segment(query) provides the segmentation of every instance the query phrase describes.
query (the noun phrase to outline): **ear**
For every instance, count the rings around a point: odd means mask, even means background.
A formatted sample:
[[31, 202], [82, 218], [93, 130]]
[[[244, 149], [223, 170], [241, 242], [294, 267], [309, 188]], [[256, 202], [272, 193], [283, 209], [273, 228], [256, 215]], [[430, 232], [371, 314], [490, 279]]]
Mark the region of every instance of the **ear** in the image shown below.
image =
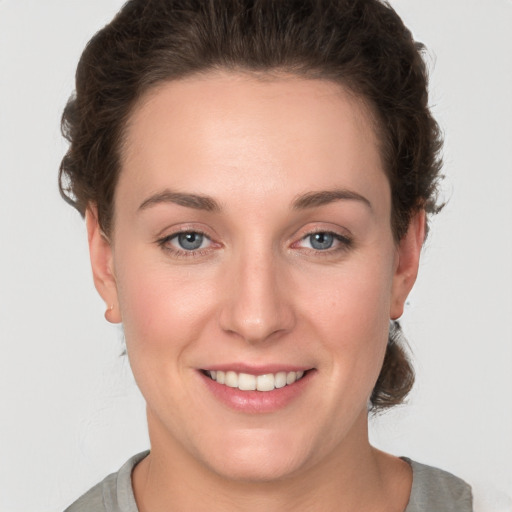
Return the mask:
[[403, 313], [405, 301], [415, 283], [418, 271], [420, 255], [425, 237], [425, 221], [426, 223], [425, 211], [422, 209], [411, 218], [407, 232], [400, 241], [397, 248], [397, 258], [395, 271], [393, 279], [391, 303], [390, 308], [390, 318], [394, 320], [398, 319]]
[[110, 323], [120, 323], [121, 319], [118, 302], [117, 287], [116, 281], [113, 269], [113, 259], [111, 243], [102, 231], [98, 222], [98, 218], [96, 205], [92, 205], [87, 206], [86, 215], [86, 221], [90, 258], [93, 275], [94, 284], [98, 292], [105, 302], [107, 306], [105, 317]]

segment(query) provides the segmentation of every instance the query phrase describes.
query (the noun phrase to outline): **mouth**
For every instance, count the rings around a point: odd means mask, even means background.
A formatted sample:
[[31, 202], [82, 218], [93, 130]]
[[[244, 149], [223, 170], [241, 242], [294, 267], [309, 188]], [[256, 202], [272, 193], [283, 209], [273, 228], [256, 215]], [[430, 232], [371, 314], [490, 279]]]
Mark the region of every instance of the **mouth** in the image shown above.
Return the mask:
[[290, 386], [303, 378], [309, 371], [281, 371], [274, 373], [267, 373], [259, 375], [255, 375], [241, 372], [216, 370], [202, 370], [203, 374], [219, 384], [232, 388], [236, 388], [241, 391], [253, 391], [268, 392]]
[[297, 400], [311, 389], [311, 385], [317, 372], [315, 368], [288, 367], [279, 365], [267, 365], [259, 368], [236, 363], [223, 368], [219, 366], [199, 371], [205, 385], [213, 397], [231, 409], [246, 414], [273, 413], [286, 408]]

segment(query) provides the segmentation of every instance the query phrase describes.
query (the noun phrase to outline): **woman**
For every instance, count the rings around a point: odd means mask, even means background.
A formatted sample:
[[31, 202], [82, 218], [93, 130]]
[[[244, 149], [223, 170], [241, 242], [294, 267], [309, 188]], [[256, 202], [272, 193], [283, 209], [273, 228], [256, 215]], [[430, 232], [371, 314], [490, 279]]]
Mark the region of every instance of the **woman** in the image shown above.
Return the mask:
[[67, 510], [151, 511], [168, 510], [407, 510], [472, 510], [470, 486], [450, 474], [375, 450], [368, 441], [367, 411], [399, 404], [412, 386], [413, 374], [399, 341], [397, 321], [414, 282], [429, 215], [438, 212], [436, 194], [440, 165], [438, 128], [427, 107], [426, 76], [420, 48], [392, 9], [378, 0], [289, 2], [227, 0], [197, 1], [132, 0], [87, 46], [77, 70], [77, 92], [64, 111], [63, 126], [71, 146], [61, 165], [62, 195], [86, 217], [94, 282], [106, 305], [106, 320], [123, 325], [130, 364], [146, 402], [151, 451], [134, 457]]

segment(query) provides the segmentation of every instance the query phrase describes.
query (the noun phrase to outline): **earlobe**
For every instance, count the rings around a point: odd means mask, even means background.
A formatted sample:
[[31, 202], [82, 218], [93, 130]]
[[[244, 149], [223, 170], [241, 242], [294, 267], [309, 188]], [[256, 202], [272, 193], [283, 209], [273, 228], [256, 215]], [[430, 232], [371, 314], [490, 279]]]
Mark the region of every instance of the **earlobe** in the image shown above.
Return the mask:
[[121, 318], [118, 303], [117, 290], [117, 286], [113, 268], [113, 260], [111, 243], [102, 231], [98, 222], [97, 209], [95, 205], [88, 205], [86, 212], [86, 222], [88, 237], [89, 251], [94, 283], [98, 292], [105, 302], [106, 306], [105, 318], [112, 323], [121, 323]]
[[421, 251], [425, 237], [425, 224], [426, 220], [425, 211], [422, 209], [411, 218], [407, 232], [400, 241], [397, 248], [397, 262], [395, 272], [393, 279], [393, 286], [390, 311], [390, 318], [394, 320], [398, 319], [403, 313], [405, 302], [416, 280], [418, 270]]

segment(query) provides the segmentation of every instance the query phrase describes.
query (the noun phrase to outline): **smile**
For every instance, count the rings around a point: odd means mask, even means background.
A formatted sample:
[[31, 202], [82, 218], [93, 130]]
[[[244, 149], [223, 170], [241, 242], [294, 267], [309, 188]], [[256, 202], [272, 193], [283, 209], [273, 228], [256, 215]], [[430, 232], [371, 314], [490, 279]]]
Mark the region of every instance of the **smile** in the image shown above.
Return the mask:
[[261, 375], [253, 375], [245, 373], [238, 373], [234, 371], [206, 370], [204, 373], [213, 380], [220, 384], [233, 388], [237, 388], [242, 391], [259, 391], [266, 392], [285, 387], [293, 384], [304, 376], [305, 371], [291, 371], [287, 372], [283, 371], [275, 373], [269, 373]]

